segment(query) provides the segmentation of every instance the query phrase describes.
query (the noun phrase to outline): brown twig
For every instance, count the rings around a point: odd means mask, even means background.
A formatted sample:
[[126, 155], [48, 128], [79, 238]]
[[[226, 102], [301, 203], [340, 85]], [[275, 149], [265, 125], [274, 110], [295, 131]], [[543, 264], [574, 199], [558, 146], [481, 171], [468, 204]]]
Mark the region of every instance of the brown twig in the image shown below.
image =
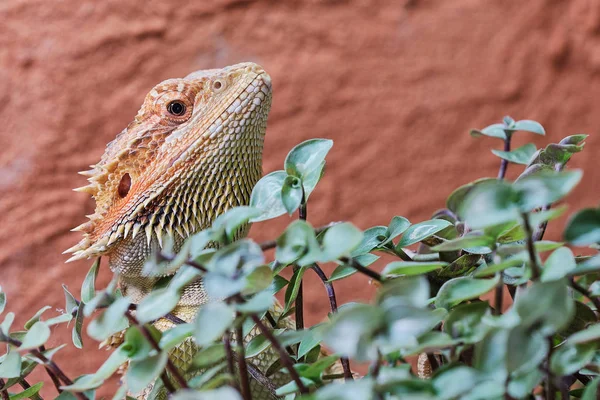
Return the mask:
[[[145, 338], [156, 351], [160, 353], [162, 350], [156, 340], [152, 335], [150, 331], [147, 326], [142, 324], [128, 311], [125, 314], [125, 315], [131, 324], [137, 326], [142, 334]], [[170, 358], [167, 358], [166, 368], [181, 388], [189, 388], [186, 381], [172, 362]], [[163, 381], [165, 389], [171, 393], [174, 393], [176, 390], [171, 381], [165, 377]]]
[[[295, 314], [296, 330], [300, 330], [304, 328], [303, 307], [303, 284], [301, 280], [298, 288], [298, 292], [295, 301], [294, 305], [295, 309]], [[301, 267], [294, 265], [293, 270], [294, 274], [298, 273]], [[302, 279], [301, 277], [298, 279]]]
[[280, 359], [282, 363], [286, 368], [299, 389], [300, 393], [305, 394], [309, 392], [307, 387], [305, 386], [297, 372], [294, 368], [294, 364], [293, 361], [289, 355], [272, 333], [263, 323], [257, 315], [251, 314], [252, 319], [261, 332], [265, 337], [265, 338], [271, 342], [273, 348], [277, 350], [280, 356]]
[[[333, 313], [337, 313], [337, 301], [333, 285], [328, 279], [323, 270], [316, 263], [310, 268], [318, 275], [325, 287], [327, 292], [330, 304], [331, 312]], [[353, 380], [352, 372], [351, 372], [349, 360], [347, 357], [341, 357], [340, 360], [344, 372], [344, 376], [346, 380]]]
[[[32, 349], [28, 351], [41, 361], [42, 361], [43, 365], [49, 369], [64, 385], [69, 386], [73, 384], [73, 381], [69, 378], [66, 375], [55, 362], [49, 359], [38, 349]], [[22, 344], [22, 342], [18, 340], [7, 336], [3, 339], [10, 344], [16, 347], [20, 347]], [[83, 400], [87, 400], [87, 397], [82, 393], [76, 392], [72, 394], [78, 398]]]
[[350, 266], [360, 272], [376, 280], [381, 283], [383, 283], [385, 279], [377, 272], [367, 268], [359, 264], [355, 259], [347, 257], [343, 257], [339, 259], [341, 262]]
[[[498, 175], [498, 179], [503, 180], [505, 176], [508, 164], [508, 160], [502, 159]], [[504, 151], [506, 152], [510, 151], [511, 145], [511, 132], [509, 131], [505, 131], [506, 133], [506, 139], [504, 139]]]
[[[223, 337], [223, 341], [226, 354], [226, 358], [228, 370], [232, 377], [236, 377], [235, 376], [234, 353], [232, 349], [231, 342], [231, 331], [227, 330]], [[240, 390], [238, 386], [234, 384], [234, 388], [239, 392]]]
[[[59, 379], [58, 378], [53, 372], [53, 371], [46, 366], [43, 367], [52, 381], [58, 393], [62, 393], [63, 391], [61, 388], [61, 384]], [[40, 346], [39, 350], [43, 352], [45, 351], [45, 347], [44, 346]], [[78, 303], [77, 302], [79, 308], [79, 301]]]
[[[276, 391], [277, 389], [270, 379], [268, 378], [259, 370], [251, 363], [246, 363], [249, 375], [258, 382], [269, 391], [274, 398], [277, 398]], [[233, 351], [233, 357], [237, 362], [238, 355]]]
[[522, 213], [523, 227], [525, 231], [527, 248], [529, 256], [531, 269], [532, 273], [532, 280], [536, 280], [540, 278], [541, 274], [541, 269], [538, 264], [537, 257], [534, 245], [533, 236], [531, 225], [529, 221], [529, 217], [527, 213]]
[[247, 365], [245, 357], [244, 343], [243, 328], [240, 322], [236, 327], [236, 338], [238, 346], [237, 354], [238, 352], [237, 361], [240, 378], [240, 387], [243, 400], [252, 400], [249, 381]]

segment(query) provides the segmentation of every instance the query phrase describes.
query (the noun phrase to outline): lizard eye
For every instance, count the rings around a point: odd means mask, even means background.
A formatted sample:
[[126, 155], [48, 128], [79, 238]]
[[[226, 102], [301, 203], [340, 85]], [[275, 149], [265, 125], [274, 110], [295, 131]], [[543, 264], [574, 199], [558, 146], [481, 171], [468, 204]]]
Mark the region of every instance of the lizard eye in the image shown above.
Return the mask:
[[169, 103], [168, 103], [167, 107], [167, 111], [171, 114], [175, 116], [180, 116], [184, 115], [186, 111], [186, 107], [184, 103], [180, 101], [176, 100]]
[[213, 87], [214, 92], [218, 92], [217, 93], [224, 89], [225, 85], [224, 81], [220, 79], [218, 79], [214, 81], [212, 85]]

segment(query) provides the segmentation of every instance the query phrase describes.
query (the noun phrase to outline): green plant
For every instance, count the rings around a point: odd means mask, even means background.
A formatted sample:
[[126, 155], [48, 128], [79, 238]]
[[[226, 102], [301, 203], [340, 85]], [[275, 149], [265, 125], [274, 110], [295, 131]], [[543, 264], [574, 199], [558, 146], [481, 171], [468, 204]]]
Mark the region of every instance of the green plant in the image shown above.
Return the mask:
[[[566, 212], [566, 206], [555, 206], [581, 180], [582, 171], [564, 169], [569, 158], [583, 149], [584, 134], [571, 136], [537, 151], [533, 143], [510, 151], [511, 137], [517, 130], [545, 134], [539, 122], [505, 119], [471, 135], [502, 139], [505, 150], [492, 152], [502, 159], [498, 178], [485, 178], [459, 187], [447, 198], [447, 207], [435, 213], [432, 219], [414, 224], [404, 217], [395, 215], [388, 226], [375, 226], [363, 232], [345, 221], [314, 229], [307, 221], [307, 201], [323, 174], [326, 156], [332, 145], [331, 140], [313, 139], [296, 146], [286, 157], [284, 169], [264, 176], [254, 189], [250, 206], [235, 208], [220, 216], [211, 228], [193, 235], [177, 255], [166, 250], [147, 262], [146, 271], [151, 275], [175, 267], [178, 272], [136, 306], [120, 294], [115, 280], [99, 292], [94, 286], [100, 260], [96, 261], [83, 281], [79, 301], [64, 287], [67, 313], [43, 319], [49, 307], [41, 308], [20, 331], [12, 329], [13, 313], [7, 313], [0, 327], [0, 342], [7, 343], [8, 352], [0, 357], [0, 393], [2, 399], [38, 398], [42, 382], [29, 386], [27, 375], [39, 365], [46, 369], [60, 393], [58, 399], [94, 398], [94, 391], [125, 362], [130, 362], [116, 399], [125, 397], [127, 390], [135, 394], [154, 381], [173, 393], [172, 399], [204, 398], [240, 399], [248, 379], [235, 380], [235, 362], [241, 372], [253, 368], [244, 361], [272, 346], [280, 352], [280, 366], [289, 370], [291, 382], [277, 389], [261, 371], [249, 371], [281, 397], [321, 400], [342, 399], [498, 399], [531, 398], [533, 392], [547, 399], [566, 398], [595, 399], [600, 378], [600, 325], [597, 318], [600, 307], [600, 256], [576, 256], [566, 243], [543, 240], [546, 224]], [[64, 346], [45, 349], [52, 325], [73, 322], [73, 345], [82, 348], [81, 330], [85, 319], [94, 316], [87, 326], [87, 333], [99, 342], [126, 328], [125, 340], [96, 372], [69, 379], [51, 357]], [[314, 271], [321, 279], [330, 301], [331, 313], [327, 323], [304, 327], [302, 277]], [[597, 248], [600, 240], [600, 209], [586, 209], [573, 214], [563, 234], [569, 245]], [[170, 316], [184, 286], [201, 275], [209, 295], [224, 299], [201, 307], [195, 321], [189, 324]], [[357, 273], [380, 284], [373, 303], [337, 305], [333, 283]], [[298, 211], [298, 216], [277, 239], [259, 244], [250, 239], [233, 240], [238, 229], [249, 221], [255, 223]], [[187, 382], [170, 362], [166, 351], [192, 336], [201, 349], [196, 358], [197, 376]], [[294, 313], [298, 330], [274, 330], [268, 323], [275, 293], [285, 290], [282, 318]], [[232, 342], [232, 332], [247, 332], [254, 326], [262, 333], [245, 345]], [[164, 315], [178, 326], [161, 334], [150, 323]], [[378, 259], [377, 252], [398, 257], [379, 272], [369, 267]], [[369, 362], [371, 367], [364, 378], [350, 373], [351, 361]], [[505, 180], [508, 163], [524, 165], [524, 171], [513, 183]], [[330, 261], [339, 265], [328, 278], [319, 265]], [[340, 360], [343, 375], [327, 375], [327, 369]], [[413, 372], [407, 358], [418, 355], [422, 369]], [[321, 343], [331, 350], [331, 355], [319, 357]], [[290, 267], [294, 273], [289, 281], [279, 273]], [[268, 260], [264, 251], [275, 248], [274, 260]], [[494, 302], [480, 300], [488, 292], [493, 293]], [[0, 314], [7, 300], [0, 290]], [[210, 243], [220, 243], [218, 248], [206, 246]], [[504, 296], [513, 298], [509, 307]]]

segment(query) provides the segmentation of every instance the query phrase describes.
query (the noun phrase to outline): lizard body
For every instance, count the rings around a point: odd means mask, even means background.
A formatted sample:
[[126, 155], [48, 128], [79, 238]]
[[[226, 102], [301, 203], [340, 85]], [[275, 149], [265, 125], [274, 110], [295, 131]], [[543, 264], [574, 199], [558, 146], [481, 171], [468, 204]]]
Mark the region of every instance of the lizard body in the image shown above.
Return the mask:
[[[96, 202], [95, 213], [89, 216], [89, 221], [74, 229], [83, 232], [83, 240], [67, 251], [74, 254], [68, 261], [107, 255], [110, 268], [119, 274], [120, 288], [136, 304], [149, 293], [158, 278], [142, 276], [142, 268], [148, 256], [162, 247], [162, 243], [168, 236], [177, 252], [187, 236], [209, 227], [217, 216], [232, 207], [248, 204], [252, 189], [262, 174], [262, 152], [267, 118], [271, 103], [271, 79], [261, 66], [251, 63], [243, 63], [221, 69], [197, 71], [181, 79], [166, 80], [151, 90], [134, 120], [107, 147], [99, 163], [81, 174], [88, 177], [89, 185], [74, 190], [91, 194]], [[187, 322], [193, 319], [199, 306], [209, 301], [199, 280], [184, 288], [182, 298], [173, 313]], [[170, 352], [175, 364], [184, 371], [197, 349], [190, 340]], [[265, 353], [271, 358], [254, 360], [263, 372], [278, 357], [273, 353]], [[253, 382], [253, 394], [256, 399], [270, 399], [268, 392], [263, 391]], [[161, 319], [156, 325], [160, 330], [168, 329], [173, 325]]]

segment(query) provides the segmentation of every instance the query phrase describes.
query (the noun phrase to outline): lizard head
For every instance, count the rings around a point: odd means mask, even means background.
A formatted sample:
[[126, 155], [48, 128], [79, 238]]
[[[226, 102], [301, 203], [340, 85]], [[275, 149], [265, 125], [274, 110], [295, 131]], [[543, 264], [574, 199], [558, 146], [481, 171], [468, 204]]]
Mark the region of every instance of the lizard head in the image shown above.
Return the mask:
[[146, 256], [153, 242], [161, 246], [163, 236], [168, 236], [180, 241], [195, 231], [208, 227], [217, 216], [228, 208], [248, 203], [252, 188], [262, 173], [262, 150], [267, 118], [271, 102], [271, 83], [269, 75], [257, 64], [243, 63], [221, 69], [197, 71], [184, 78], [167, 80], [154, 87], [146, 97], [140, 110], [133, 121], [107, 147], [100, 161], [89, 170], [79, 173], [88, 177], [89, 185], [74, 190], [91, 194], [96, 202], [95, 212], [88, 216], [89, 220], [73, 230], [83, 232], [84, 237], [78, 244], [65, 252], [74, 253], [68, 261], [105, 255], [120, 254], [127, 259], [134, 253]]

